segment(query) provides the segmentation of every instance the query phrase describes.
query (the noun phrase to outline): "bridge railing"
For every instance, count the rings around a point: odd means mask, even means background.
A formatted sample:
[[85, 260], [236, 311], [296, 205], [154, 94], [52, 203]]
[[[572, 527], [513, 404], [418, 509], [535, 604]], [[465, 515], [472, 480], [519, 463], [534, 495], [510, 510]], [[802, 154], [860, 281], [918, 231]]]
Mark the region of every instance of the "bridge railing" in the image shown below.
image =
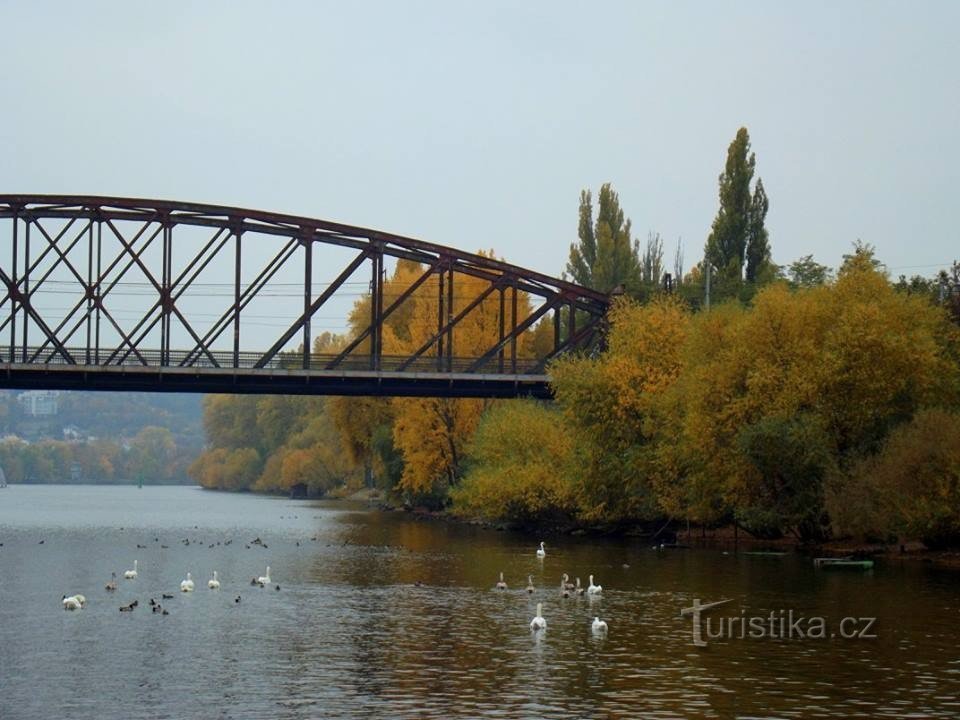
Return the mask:
[[[310, 354], [309, 367], [305, 368], [303, 352], [284, 352], [272, 358], [261, 368], [256, 367], [263, 356], [262, 352], [211, 351], [200, 355], [196, 351], [147, 349], [102, 348], [95, 350], [79, 347], [65, 348], [70, 360], [57, 350], [46, 347], [15, 348], [12, 357], [9, 348], [0, 348], [0, 364], [39, 366], [115, 367], [152, 369], [167, 368], [237, 370], [258, 370], [264, 373], [280, 371], [325, 371], [339, 358], [338, 354]], [[377, 358], [379, 367], [373, 368], [371, 356], [366, 355], [351, 355], [336, 362], [334, 373], [379, 370], [384, 372], [543, 375], [542, 361], [533, 358], [501, 359], [495, 357], [477, 366], [477, 357], [420, 357], [411, 362], [408, 356], [383, 355]]]

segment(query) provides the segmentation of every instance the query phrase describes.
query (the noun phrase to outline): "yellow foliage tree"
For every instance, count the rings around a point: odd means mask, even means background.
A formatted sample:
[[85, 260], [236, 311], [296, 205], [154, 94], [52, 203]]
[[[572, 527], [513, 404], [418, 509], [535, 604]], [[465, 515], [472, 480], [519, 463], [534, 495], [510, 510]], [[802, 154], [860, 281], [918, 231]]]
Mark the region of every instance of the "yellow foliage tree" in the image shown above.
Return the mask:
[[551, 366], [551, 376], [557, 400], [575, 434], [574, 440], [581, 455], [578, 483], [581, 512], [587, 519], [612, 521], [650, 517], [658, 512], [652, 486], [659, 461], [655, 444], [663, 413], [662, 397], [676, 381], [681, 369], [682, 350], [689, 322], [688, 312], [677, 299], [665, 295], [646, 305], [622, 300], [612, 307], [609, 316], [611, 327], [608, 351], [598, 359], [562, 358]]
[[575, 456], [571, 432], [562, 413], [541, 402], [531, 401], [511, 401], [497, 404], [485, 414], [468, 447], [472, 464], [460, 487], [453, 489], [454, 509], [458, 514], [486, 519], [505, 520], [523, 524], [568, 523], [577, 513], [577, 499], [572, 478]]

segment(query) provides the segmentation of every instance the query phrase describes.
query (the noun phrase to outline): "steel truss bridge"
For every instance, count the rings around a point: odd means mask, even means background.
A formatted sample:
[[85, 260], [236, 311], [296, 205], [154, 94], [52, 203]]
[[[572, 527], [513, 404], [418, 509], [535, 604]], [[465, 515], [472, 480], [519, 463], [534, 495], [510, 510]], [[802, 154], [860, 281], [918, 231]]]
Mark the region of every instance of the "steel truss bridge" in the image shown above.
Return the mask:
[[[393, 234], [311, 218], [213, 205], [128, 198], [0, 194], [0, 388], [469, 397], [549, 397], [547, 362], [566, 352], [595, 352], [602, 344], [608, 297], [604, 294], [484, 256]], [[434, 292], [426, 339], [399, 355], [383, 353], [388, 319], [408, 311], [416, 292]], [[319, 353], [312, 350], [324, 307], [343, 323], [348, 313], [364, 308], [362, 321], [353, 318], [347, 345]], [[482, 303], [488, 310], [493, 303], [496, 327], [479, 351], [458, 352], [458, 332]], [[535, 325], [552, 320], [552, 344], [536, 358], [518, 348]], [[403, 260], [417, 262], [419, 275], [401, 290], [390, 290], [389, 264]]]

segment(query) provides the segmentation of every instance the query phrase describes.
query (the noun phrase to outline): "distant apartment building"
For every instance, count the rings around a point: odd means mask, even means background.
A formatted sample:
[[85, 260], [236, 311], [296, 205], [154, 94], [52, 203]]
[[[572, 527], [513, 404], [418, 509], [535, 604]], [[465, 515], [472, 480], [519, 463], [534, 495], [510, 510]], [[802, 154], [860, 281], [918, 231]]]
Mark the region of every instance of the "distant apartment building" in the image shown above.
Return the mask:
[[16, 399], [26, 414], [32, 417], [45, 416], [52, 416], [58, 414], [58, 401], [59, 391], [37, 390], [35, 391], [26, 391], [20, 394]]

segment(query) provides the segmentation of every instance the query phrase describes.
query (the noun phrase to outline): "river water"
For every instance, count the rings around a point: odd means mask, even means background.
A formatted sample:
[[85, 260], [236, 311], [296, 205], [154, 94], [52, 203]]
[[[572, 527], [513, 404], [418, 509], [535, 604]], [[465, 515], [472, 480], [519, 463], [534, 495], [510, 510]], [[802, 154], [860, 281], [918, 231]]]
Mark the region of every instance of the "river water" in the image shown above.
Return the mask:
[[[872, 571], [817, 570], [803, 556], [768, 557], [713, 550], [656, 550], [637, 542], [565, 537], [547, 538], [547, 557], [535, 557], [536, 538], [370, 511], [338, 502], [315, 502], [210, 492], [190, 487], [12, 486], [0, 492], [0, 718], [277, 718], [856, 717], [960, 717], [959, 573], [914, 562], [880, 564]], [[802, 617], [801, 632], [823, 617], [827, 637], [743, 637], [739, 626], [699, 648], [693, 644], [693, 621], [679, 614], [697, 598], [703, 603], [729, 599], [702, 618], [763, 618], [770, 636], [769, 615], [774, 612], [774, 634], [789, 635], [788, 622]], [[601, 598], [560, 597], [559, 584], [563, 572], [603, 585]], [[853, 617], [871, 638], [841, 638], [838, 630], [844, 617]], [[84, 610], [65, 612], [60, 597], [78, 592], [87, 596]], [[537, 634], [528, 628], [539, 601], [549, 626]], [[197, 582], [193, 594], [177, 591], [188, 570]], [[606, 636], [590, 632], [594, 615], [609, 623]], [[271, 587], [250, 586], [270, 565]], [[209, 591], [206, 581], [217, 569], [222, 590]], [[104, 591], [112, 571], [120, 577], [118, 592]], [[169, 614], [151, 613], [149, 599], [160, 601]], [[121, 579], [137, 559], [138, 578]], [[510, 589], [493, 589], [502, 570]], [[139, 606], [131, 613], [117, 610], [135, 599]], [[530, 574], [537, 590], [524, 592]]]

